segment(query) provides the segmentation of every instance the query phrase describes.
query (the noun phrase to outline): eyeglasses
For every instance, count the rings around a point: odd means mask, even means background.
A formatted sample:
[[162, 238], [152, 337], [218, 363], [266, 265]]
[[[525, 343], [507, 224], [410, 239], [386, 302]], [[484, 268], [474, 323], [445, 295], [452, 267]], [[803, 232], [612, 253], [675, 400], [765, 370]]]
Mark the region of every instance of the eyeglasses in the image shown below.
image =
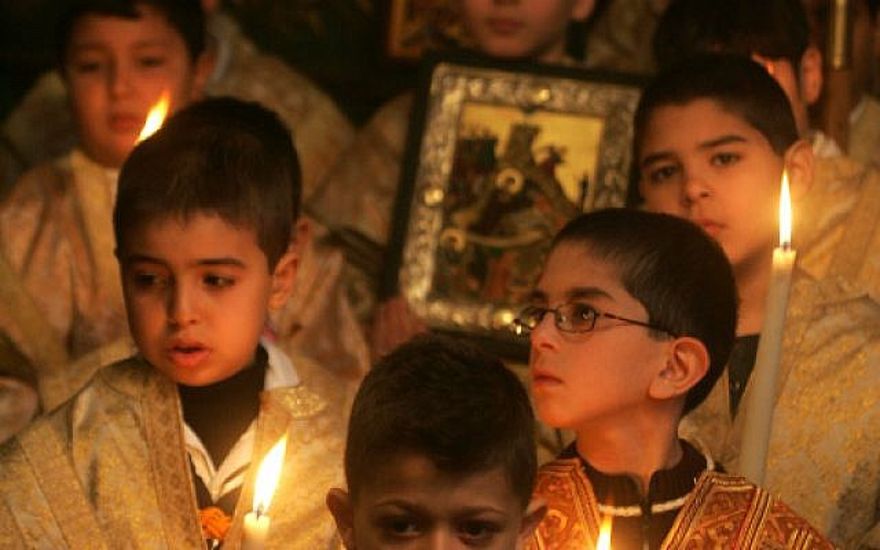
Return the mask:
[[673, 332], [653, 324], [623, 317], [609, 313], [600, 311], [589, 305], [574, 302], [563, 304], [556, 308], [547, 308], [539, 306], [529, 306], [523, 309], [518, 318], [513, 321], [514, 331], [519, 335], [527, 335], [538, 326], [547, 313], [553, 313], [555, 327], [562, 332], [575, 333], [583, 333], [593, 331], [599, 317], [611, 319], [660, 331], [675, 337]]

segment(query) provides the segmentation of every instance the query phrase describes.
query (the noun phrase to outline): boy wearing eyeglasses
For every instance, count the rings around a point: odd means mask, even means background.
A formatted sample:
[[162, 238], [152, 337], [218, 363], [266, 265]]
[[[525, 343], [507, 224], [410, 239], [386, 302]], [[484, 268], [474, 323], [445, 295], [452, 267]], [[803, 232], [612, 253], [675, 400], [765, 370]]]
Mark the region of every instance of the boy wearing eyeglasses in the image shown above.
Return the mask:
[[536, 548], [589, 548], [597, 541], [601, 519], [611, 517], [611, 544], [615, 549], [664, 547], [682, 545], [749, 548], [793, 544], [795, 548], [831, 548], [830, 543], [785, 505], [744, 479], [717, 472], [711, 460], [677, 436], [679, 419], [704, 399], [723, 370], [733, 344], [737, 315], [736, 289], [732, 269], [719, 245], [695, 224], [667, 215], [631, 210], [606, 210], [580, 216], [564, 227], [554, 241], [542, 275], [516, 325], [531, 336], [530, 372], [531, 388], [538, 416], [550, 426], [574, 430], [577, 440], [556, 459], [540, 468], [535, 497], [545, 499], [549, 510], [530, 543]]

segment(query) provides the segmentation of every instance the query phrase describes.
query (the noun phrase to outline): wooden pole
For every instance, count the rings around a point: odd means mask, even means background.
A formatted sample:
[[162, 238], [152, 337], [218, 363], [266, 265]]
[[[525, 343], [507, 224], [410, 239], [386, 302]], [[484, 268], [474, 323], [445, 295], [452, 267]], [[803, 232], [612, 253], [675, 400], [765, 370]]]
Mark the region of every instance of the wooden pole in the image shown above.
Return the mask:
[[826, 99], [822, 115], [822, 125], [826, 133], [840, 146], [845, 149], [848, 142], [848, 134], [849, 116], [852, 109], [851, 98], [852, 76], [851, 72], [852, 52], [852, 6], [850, 0], [827, 0], [830, 4], [825, 59], [826, 57], [825, 86]]

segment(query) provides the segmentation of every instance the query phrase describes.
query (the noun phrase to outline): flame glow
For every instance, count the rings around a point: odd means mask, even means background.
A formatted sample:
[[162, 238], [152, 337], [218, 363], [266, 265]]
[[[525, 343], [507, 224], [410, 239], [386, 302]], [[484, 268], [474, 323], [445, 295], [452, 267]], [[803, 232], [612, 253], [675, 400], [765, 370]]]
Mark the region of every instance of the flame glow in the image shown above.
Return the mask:
[[792, 223], [792, 212], [790, 192], [789, 179], [786, 171], [784, 169], [782, 177], [779, 211], [779, 227], [780, 247], [787, 249], [791, 247]]
[[148, 114], [144, 125], [137, 140], [137, 144], [149, 137], [161, 127], [168, 113], [170, 102], [170, 94], [166, 89], [162, 94], [156, 104], [153, 105]]
[[253, 510], [259, 514], [263, 514], [267, 511], [273, 497], [279, 479], [286, 450], [287, 439], [286, 433], [270, 450], [266, 455], [261, 463], [257, 474], [254, 492], [253, 503]]
[[596, 544], [596, 550], [611, 550], [611, 539], [612, 517], [609, 515], [604, 517], [601, 524], [598, 538]]

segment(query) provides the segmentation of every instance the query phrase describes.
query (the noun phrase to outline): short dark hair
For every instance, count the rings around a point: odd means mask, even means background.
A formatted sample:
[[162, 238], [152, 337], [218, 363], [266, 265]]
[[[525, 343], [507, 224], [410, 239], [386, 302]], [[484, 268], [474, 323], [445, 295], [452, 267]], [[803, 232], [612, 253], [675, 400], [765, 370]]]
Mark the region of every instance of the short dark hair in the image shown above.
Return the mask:
[[136, 147], [121, 168], [114, 214], [114, 229], [118, 250], [125, 246], [125, 237], [133, 229], [151, 221], [176, 216], [185, 219], [197, 213], [213, 212], [231, 224], [253, 229], [270, 267], [274, 266], [288, 248], [298, 213], [301, 189], [299, 164], [289, 131], [276, 114], [257, 104], [230, 98], [211, 98], [193, 104], [173, 115], [159, 131]]
[[[611, 264], [618, 270], [621, 284], [629, 294], [643, 305], [649, 316], [648, 322], [678, 336], [691, 336], [702, 342], [708, 350], [710, 364], [706, 376], [691, 389], [685, 398], [684, 413], [691, 411], [705, 399], [720, 376], [728, 360], [735, 339], [738, 299], [732, 268], [719, 244], [694, 223], [673, 216], [631, 209], [608, 209], [582, 215], [569, 222], [556, 236], [553, 243], [554, 248], [564, 243], [582, 245], [593, 257]], [[654, 335], [659, 337], [662, 333], [654, 331]]]
[[159, 12], [178, 33], [185, 42], [191, 60], [195, 61], [204, 50], [206, 42], [206, 21], [200, 0], [74, 0], [64, 12], [59, 20], [56, 32], [56, 58], [59, 66], [63, 68], [66, 61], [74, 28], [79, 20], [88, 15], [96, 15], [117, 17], [129, 19], [137, 19], [141, 17], [140, 7], [148, 6]]
[[436, 335], [424, 335], [404, 344], [378, 362], [363, 380], [355, 398], [349, 424], [345, 458], [345, 471], [351, 496], [355, 500], [377, 466], [392, 457], [413, 453], [427, 457], [442, 472], [457, 475], [467, 475], [502, 466], [514, 492], [525, 508], [531, 496], [537, 469], [533, 413], [523, 384], [499, 360], [465, 341]]
[[777, 82], [758, 64], [742, 56], [727, 54], [705, 54], [687, 59], [658, 73], [645, 89], [640, 99], [634, 118], [633, 160], [634, 164], [627, 201], [632, 206], [642, 201], [638, 190], [637, 164], [650, 117], [658, 108], [668, 106], [681, 106], [696, 100], [705, 99], [713, 101], [723, 110], [740, 118], [763, 135], [777, 155], [783, 156], [789, 147], [799, 139], [796, 123], [787, 96]]
[[801, 58], [810, 44], [810, 29], [806, 12], [801, 0], [674, 0], [660, 19], [653, 38], [653, 50], [657, 66], [662, 69], [693, 55], [715, 51], [749, 56], [756, 54], [773, 59], [786, 58], [795, 70], [799, 70]]

